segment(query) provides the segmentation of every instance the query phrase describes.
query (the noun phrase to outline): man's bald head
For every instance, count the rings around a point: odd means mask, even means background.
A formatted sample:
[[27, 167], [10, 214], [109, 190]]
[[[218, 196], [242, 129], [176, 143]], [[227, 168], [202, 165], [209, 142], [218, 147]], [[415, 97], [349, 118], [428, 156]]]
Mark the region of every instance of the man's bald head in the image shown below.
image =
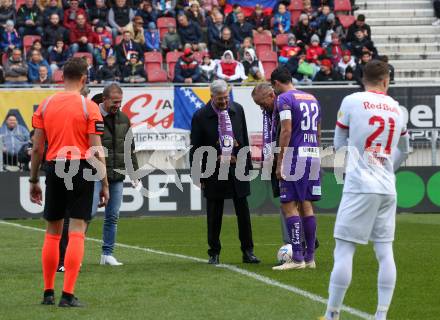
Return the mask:
[[271, 111], [273, 110], [273, 108], [275, 100], [275, 95], [274, 91], [272, 87], [269, 83], [260, 83], [253, 89], [252, 93], [252, 97], [254, 101], [257, 105], [259, 105], [262, 110]]

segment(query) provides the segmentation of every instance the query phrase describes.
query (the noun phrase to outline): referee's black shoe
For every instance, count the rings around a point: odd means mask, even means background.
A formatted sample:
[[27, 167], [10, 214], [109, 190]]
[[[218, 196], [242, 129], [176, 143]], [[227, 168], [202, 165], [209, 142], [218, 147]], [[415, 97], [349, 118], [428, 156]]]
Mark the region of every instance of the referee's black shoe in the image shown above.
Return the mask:
[[44, 296], [43, 299], [41, 303], [43, 305], [55, 305], [55, 300], [54, 291], [52, 290], [47, 290], [44, 292]]
[[251, 250], [250, 250], [243, 252], [243, 263], [253, 264], [257, 264], [261, 262], [254, 254]]
[[72, 307], [84, 307], [84, 306], [74, 295], [68, 294], [67, 294], [63, 292], [63, 294], [61, 298], [58, 306], [61, 307], [69, 308]]

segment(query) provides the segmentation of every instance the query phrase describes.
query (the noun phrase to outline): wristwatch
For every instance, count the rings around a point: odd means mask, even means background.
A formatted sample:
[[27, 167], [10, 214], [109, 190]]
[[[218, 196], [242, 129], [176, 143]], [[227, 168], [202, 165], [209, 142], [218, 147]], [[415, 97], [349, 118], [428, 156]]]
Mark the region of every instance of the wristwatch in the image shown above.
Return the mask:
[[39, 182], [39, 178], [33, 178], [35, 179], [29, 178], [29, 181], [31, 184], [35, 184]]

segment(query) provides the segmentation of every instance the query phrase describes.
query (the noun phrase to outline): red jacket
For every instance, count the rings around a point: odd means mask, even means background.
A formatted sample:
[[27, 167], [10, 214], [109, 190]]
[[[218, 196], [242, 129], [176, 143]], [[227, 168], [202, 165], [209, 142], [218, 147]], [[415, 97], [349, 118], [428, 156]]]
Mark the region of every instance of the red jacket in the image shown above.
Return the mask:
[[[322, 47], [318, 46], [317, 47], [309, 46], [309, 47], [306, 52], [306, 58], [308, 62], [317, 64], [318, 61], [320, 56], [324, 55], [325, 53], [324, 49]], [[316, 56], [318, 57], [315, 57]]]
[[74, 28], [70, 29], [70, 43], [75, 43], [79, 42], [79, 39], [84, 36], [87, 37], [89, 43], [94, 44], [98, 42], [97, 36], [96, 34], [88, 24], [85, 24], [84, 28], [80, 28], [76, 25], [75, 24]]
[[284, 57], [289, 58], [293, 56], [296, 56], [301, 49], [299, 46], [291, 46], [285, 45], [287, 46], [283, 46], [280, 53], [280, 56]]
[[226, 63], [222, 62], [219, 64], [221, 65], [223, 74], [229, 77], [235, 75], [237, 64], [237, 62], [230, 63]]
[[70, 15], [71, 15], [72, 11], [71, 9], [67, 9], [64, 13], [64, 17], [63, 24], [65, 28], [70, 29], [74, 28], [76, 25], [76, 16], [82, 14], [87, 20], [87, 15], [84, 9], [80, 8], [79, 7], [75, 14], [74, 15], [75, 18], [74, 19], [70, 19]]
[[103, 46], [104, 45], [103, 42], [104, 38], [107, 38], [113, 41], [112, 33], [110, 32], [106, 29], [104, 29], [103, 33], [99, 34], [100, 33], [95, 32], [96, 44], [99, 45]]

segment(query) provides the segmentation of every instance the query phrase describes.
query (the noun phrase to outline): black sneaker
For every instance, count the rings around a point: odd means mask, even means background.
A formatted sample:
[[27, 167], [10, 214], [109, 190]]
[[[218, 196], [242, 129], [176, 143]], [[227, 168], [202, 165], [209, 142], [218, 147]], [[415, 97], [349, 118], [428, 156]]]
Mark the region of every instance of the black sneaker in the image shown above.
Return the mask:
[[84, 306], [75, 296], [71, 295], [68, 296], [63, 294], [63, 295], [61, 298], [58, 306], [60, 307], [64, 307], [68, 308], [73, 307], [84, 307]]
[[58, 273], [64, 273], [65, 272], [65, 268], [64, 265], [60, 265], [57, 270]]
[[43, 302], [42, 300], [41, 304], [44, 305], [55, 305], [55, 300], [54, 291], [52, 290], [48, 290], [44, 292]]

